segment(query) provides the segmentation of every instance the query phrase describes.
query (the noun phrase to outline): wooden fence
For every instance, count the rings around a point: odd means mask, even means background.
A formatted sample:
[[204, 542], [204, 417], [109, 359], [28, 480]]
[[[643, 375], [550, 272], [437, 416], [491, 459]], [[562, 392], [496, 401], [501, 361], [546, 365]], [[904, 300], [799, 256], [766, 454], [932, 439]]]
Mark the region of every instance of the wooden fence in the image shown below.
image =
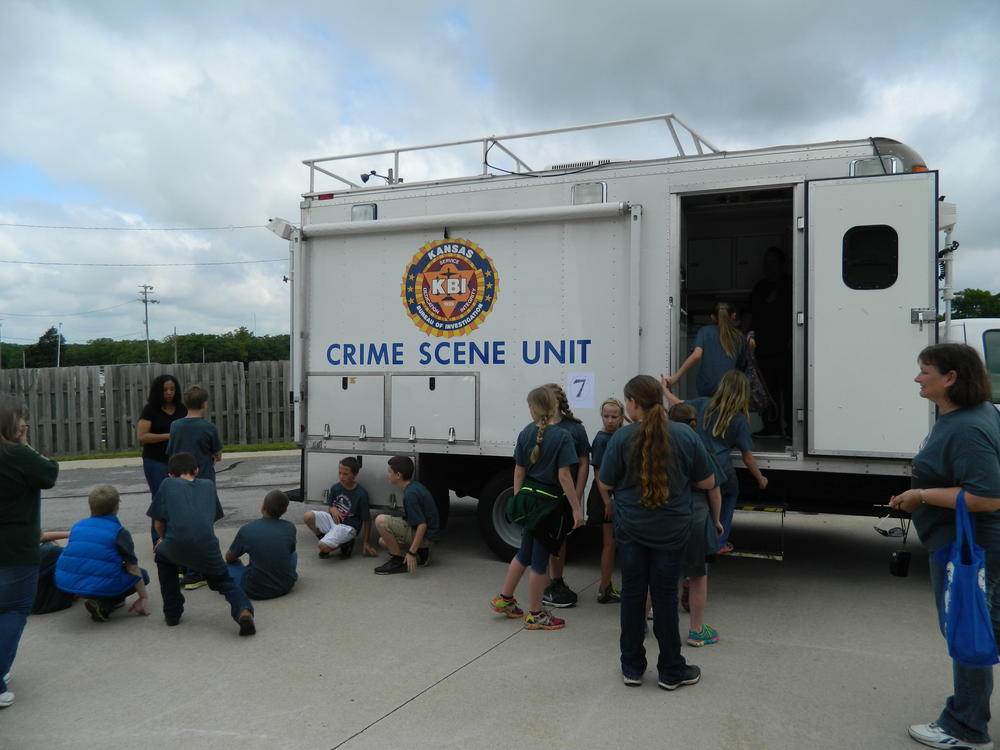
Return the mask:
[[45, 455], [67, 456], [104, 452], [137, 450], [136, 427], [153, 378], [164, 373], [173, 374], [184, 388], [196, 383], [205, 387], [209, 394], [207, 418], [216, 424], [224, 445], [290, 442], [293, 434], [288, 399], [290, 369], [288, 361], [251, 362], [248, 371], [241, 362], [164, 365], [121, 365], [0, 370], [0, 393], [10, 393], [19, 397], [27, 407], [32, 445]]

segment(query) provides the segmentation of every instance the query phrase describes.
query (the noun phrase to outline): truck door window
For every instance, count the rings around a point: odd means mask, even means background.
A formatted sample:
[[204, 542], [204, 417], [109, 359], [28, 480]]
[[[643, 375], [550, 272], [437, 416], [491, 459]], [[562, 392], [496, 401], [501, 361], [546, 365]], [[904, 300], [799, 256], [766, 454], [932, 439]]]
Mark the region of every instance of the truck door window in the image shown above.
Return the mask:
[[850, 289], [865, 290], [874, 290], [890, 288], [894, 284], [898, 276], [898, 235], [892, 227], [885, 225], [854, 226], [843, 235], [843, 281]]
[[986, 330], [983, 335], [983, 351], [986, 364], [990, 377], [991, 384], [992, 400], [995, 403], [1000, 403], [1000, 330]]
[[351, 221], [368, 221], [377, 219], [377, 204], [372, 203], [353, 205], [351, 208]]
[[606, 183], [602, 182], [579, 183], [572, 186], [572, 201], [573, 205], [588, 204], [606, 203]]

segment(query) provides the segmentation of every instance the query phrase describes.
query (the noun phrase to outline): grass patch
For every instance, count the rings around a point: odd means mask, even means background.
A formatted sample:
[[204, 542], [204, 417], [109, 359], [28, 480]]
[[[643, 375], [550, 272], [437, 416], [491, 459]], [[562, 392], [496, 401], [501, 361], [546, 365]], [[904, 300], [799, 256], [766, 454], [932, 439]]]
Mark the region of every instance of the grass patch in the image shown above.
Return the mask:
[[[241, 445], [230, 445], [224, 446], [223, 455], [234, 453], [250, 453], [263, 451], [294, 450], [298, 447], [293, 443], [269, 443], [267, 444]], [[99, 459], [141, 457], [141, 451], [125, 451], [123, 452], [106, 452], [81, 455], [61, 456], [53, 456], [52, 459], [58, 461], [73, 461]]]

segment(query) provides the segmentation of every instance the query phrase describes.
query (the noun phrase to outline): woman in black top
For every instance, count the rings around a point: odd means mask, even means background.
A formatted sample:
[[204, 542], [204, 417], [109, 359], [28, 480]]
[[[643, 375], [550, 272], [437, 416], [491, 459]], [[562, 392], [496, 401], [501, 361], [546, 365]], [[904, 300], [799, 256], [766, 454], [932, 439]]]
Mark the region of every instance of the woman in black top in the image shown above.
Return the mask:
[[[186, 416], [187, 410], [181, 402], [181, 391], [179, 383], [173, 375], [163, 374], [153, 379], [147, 403], [141, 413], [137, 428], [137, 437], [142, 446], [143, 469], [151, 494], [155, 495], [161, 483], [167, 476], [167, 461], [166, 448], [169, 437], [171, 423]], [[154, 544], [157, 537], [154, 532]]]

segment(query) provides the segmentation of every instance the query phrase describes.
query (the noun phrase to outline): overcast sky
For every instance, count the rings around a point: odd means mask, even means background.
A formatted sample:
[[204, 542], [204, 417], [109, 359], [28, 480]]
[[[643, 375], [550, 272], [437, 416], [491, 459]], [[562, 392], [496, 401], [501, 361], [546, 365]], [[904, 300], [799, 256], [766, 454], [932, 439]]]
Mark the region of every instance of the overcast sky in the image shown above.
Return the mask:
[[[69, 342], [143, 336], [139, 284], [153, 284], [159, 304], [150, 308], [150, 335], [157, 340], [173, 332], [227, 332], [243, 324], [261, 334], [285, 333], [288, 327], [287, 245], [265, 229], [198, 230], [193, 228], [261, 225], [272, 215], [298, 221], [298, 197], [309, 186], [304, 158], [675, 112], [722, 150], [886, 135], [908, 143], [941, 173], [941, 192], [959, 205], [957, 286], [1000, 290], [1000, 148], [1000, 2], [985, 1], [865, 0], [591, 1], [421, 2], [160, 2], [0, 0], [0, 224], [141, 228], [192, 228], [181, 231], [93, 231], [0, 226], [0, 322], [3, 340], [29, 344], [58, 321]], [[541, 163], [607, 155], [609, 146], [592, 137], [559, 141], [565, 152], [540, 152]], [[668, 144], [643, 130], [630, 142], [616, 141], [614, 157], [661, 154]], [[415, 159], [405, 174], [410, 178], [476, 166], [451, 153], [436, 163]], [[9, 263], [147, 263], [244, 262], [227, 266], [116, 268]], [[371, 161], [381, 174], [391, 163]]]

